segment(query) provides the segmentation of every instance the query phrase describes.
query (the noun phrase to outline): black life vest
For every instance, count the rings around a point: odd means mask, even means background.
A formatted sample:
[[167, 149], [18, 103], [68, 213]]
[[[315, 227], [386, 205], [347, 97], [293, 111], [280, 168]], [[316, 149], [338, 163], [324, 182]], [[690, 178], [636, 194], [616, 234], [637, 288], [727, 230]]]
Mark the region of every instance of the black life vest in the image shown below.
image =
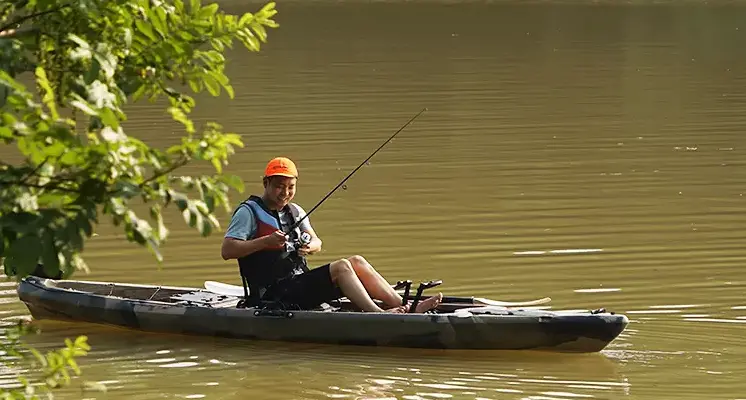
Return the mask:
[[[298, 255], [297, 251], [286, 251], [285, 245], [275, 248], [269, 248], [258, 251], [238, 259], [239, 270], [244, 282], [244, 286], [248, 291], [247, 306], [257, 305], [268, 288], [282, 280], [297, 274], [309, 271], [305, 257]], [[269, 235], [279, 229], [289, 236], [288, 241], [297, 241], [301, 233], [300, 229], [296, 228], [291, 232], [287, 231], [299, 220], [299, 216], [294, 212], [294, 208], [287, 205], [283, 208], [286, 218], [289, 217], [292, 222], [288, 224], [282, 222], [278, 211], [268, 209], [260, 197], [253, 195], [237, 207], [236, 211], [242, 207], [247, 207], [253, 214], [257, 229], [255, 234], [249, 239], [253, 239]]]

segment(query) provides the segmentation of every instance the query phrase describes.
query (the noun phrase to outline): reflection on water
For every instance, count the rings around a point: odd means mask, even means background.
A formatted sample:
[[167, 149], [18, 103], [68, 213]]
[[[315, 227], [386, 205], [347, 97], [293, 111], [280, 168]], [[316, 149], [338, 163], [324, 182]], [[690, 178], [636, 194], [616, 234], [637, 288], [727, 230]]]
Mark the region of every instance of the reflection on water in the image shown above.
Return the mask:
[[[215, 119], [242, 135], [246, 144], [227, 170], [244, 178], [251, 193], [261, 190], [259, 176], [266, 160], [280, 154], [295, 158], [302, 172], [297, 199], [307, 210], [422, 107], [430, 108], [311, 216], [324, 242], [324, 251], [310, 260], [314, 266], [351, 254], [364, 254], [390, 281], [442, 279], [444, 293], [514, 300], [551, 296], [553, 309], [607, 308], [631, 317], [629, 329], [603, 353], [577, 356], [527, 352], [516, 353], [419, 351], [263, 343], [148, 334], [86, 325], [47, 323], [33, 342], [44, 348], [60, 345], [64, 338], [87, 333], [95, 350], [81, 362], [87, 378], [108, 383], [106, 395], [65, 391], [70, 399], [240, 398], [555, 399], [581, 398], [736, 399], [746, 394], [744, 273], [744, 138], [746, 5], [701, 4], [644, 6], [574, 1], [560, 6], [539, 2], [333, 2], [321, 1], [279, 3], [281, 25], [261, 54], [232, 53], [229, 68], [236, 92], [236, 100], [200, 98], [197, 119]], [[238, 284], [236, 266], [219, 258], [220, 235], [205, 239], [183, 226], [180, 214], [167, 214], [172, 230], [161, 269], [146, 251], [124, 243], [120, 233], [104, 222], [86, 248], [86, 258], [94, 273], [80, 278], [201, 287], [206, 279]], [[175, 139], [161, 111], [146, 103], [131, 106], [127, 130], [156, 145], [167, 145]], [[12, 284], [0, 285], [0, 315], [4, 324], [27, 312], [15, 298]], [[233, 11], [249, 9], [245, 2], [224, 1]]]
[[[156, 379], [169, 394], [168, 398], [198, 395], [231, 399], [245, 398], [247, 390], [272, 398], [324, 397], [339, 398], [462, 398], [466, 397], [503, 398], [507, 395], [518, 396], [539, 396], [551, 393], [566, 393], [586, 397], [597, 392], [623, 394], [629, 390], [629, 384], [613, 359], [601, 354], [573, 355], [532, 352], [489, 352], [362, 348], [351, 346], [334, 346], [276, 343], [255, 343], [220, 339], [207, 341], [199, 338], [133, 333], [105, 328], [87, 327], [96, 350], [88, 362], [86, 376], [90, 379], [100, 376], [111, 390], [125, 390], [136, 398], [154, 398], [152, 393], [147, 393], [147, 385]], [[64, 324], [45, 323], [46, 341], [57, 335], [61, 338], [70, 333]], [[132, 350], [123, 353], [123, 345]]]

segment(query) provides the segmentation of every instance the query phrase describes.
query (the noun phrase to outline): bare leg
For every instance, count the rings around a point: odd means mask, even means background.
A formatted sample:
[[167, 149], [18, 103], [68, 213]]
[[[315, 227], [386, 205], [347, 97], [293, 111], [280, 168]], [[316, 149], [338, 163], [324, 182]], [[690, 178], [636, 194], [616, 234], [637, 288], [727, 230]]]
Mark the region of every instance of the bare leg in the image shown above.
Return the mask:
[[[347, 259], [350, 263], [355, 273], [364, 287], [372, 298], [380, 300], [390, 307], [396, 307], [402, 305], [403, 299], [393, 288], [372, 266], [363, 256], [355, 255]], [[436, 295], [425, 299], [417, 305], [415, 312], [420, 313], [431, 310], [439, 305], [442, 300], [442, 293]]]
[[[330, 270], [332, 281], [339, 286], [344, 295], [349, 298], [351, 302], [359, 307], [364, 311], [373, 312], [383, 312], [384, 310], [377, 306], [373, 301], [358, 277], [356, 275], [350, 262], [345, 259], [330, 263]], [[403, 310], [394, 309], [393, 312], [402, 312]]]
[[371, 265], [366, 259], [358, 255], [347, 258], [360, 281], [372, 298], [380, 300], [389, 307], [394, 307], [402, 305], [403, 299], [392, 287]]

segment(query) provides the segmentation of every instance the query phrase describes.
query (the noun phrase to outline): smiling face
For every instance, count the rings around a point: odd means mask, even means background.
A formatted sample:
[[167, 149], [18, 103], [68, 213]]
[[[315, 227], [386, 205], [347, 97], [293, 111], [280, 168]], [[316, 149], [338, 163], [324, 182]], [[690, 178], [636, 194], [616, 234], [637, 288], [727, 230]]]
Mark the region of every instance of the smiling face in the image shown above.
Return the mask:
[[265, 187], [263, 198], [269, 208], [279, 210], [291, 202], [295, 195], [297, 179], [293, 177], [276, 176], [265, 177], [263, 182]]

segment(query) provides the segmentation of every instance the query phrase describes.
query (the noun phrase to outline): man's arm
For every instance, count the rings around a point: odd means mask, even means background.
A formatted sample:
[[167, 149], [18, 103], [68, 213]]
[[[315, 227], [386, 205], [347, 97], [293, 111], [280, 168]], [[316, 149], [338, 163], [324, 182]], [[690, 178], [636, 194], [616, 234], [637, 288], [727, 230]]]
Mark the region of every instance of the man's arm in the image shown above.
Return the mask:
[[221, 248], [221, 255], [224, 260], [235, 259], [246, 256], [267, 247], [268, 243], [267, 237], [253, 239], [249, 239], [253, 234], [256, 229], [256, 222], [252, 211], [247, 206], [243, 206], [234, 213], [227, 229]]
[[222, 244], [221, 255], [224, 260], [237, 259], [261, 250], [267, 247], [267, 240], [270, 236], [263, 236], [265, 237], [247, 240], [236, 239], [231, 237], [225, 237]]
[[[322, 242], [312, 227], [309, 218], [305, 218], [300, 224], [299, 229], [303, 232], [307, 232], [312, 238], [311, 242], [305, 248], [300, 251], [301, 255], [305, 255], [312, 254], [316, 253], [320, 251], [322, 247]], [[294, 204], [298, 211], [300, 218], [303, 218], [306, 214], [305, 210], [297, 204]]]

